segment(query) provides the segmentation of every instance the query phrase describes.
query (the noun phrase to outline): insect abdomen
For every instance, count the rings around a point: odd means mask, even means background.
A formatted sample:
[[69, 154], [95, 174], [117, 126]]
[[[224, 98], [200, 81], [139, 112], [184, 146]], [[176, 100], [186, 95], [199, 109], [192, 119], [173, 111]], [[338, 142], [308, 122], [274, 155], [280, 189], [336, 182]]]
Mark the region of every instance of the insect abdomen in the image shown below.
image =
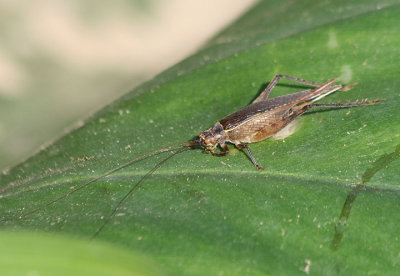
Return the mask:
[[265, 114], [261, 114], [254, 117], [240, 125], [234, 128], [229, 130], [225, 130], [229, 141], [235, 144], [248, 143], [256, 142], [261, 141], [275, 134], [288, 123], [284, 120], [273, 115], [271, 116], [265, 116]]

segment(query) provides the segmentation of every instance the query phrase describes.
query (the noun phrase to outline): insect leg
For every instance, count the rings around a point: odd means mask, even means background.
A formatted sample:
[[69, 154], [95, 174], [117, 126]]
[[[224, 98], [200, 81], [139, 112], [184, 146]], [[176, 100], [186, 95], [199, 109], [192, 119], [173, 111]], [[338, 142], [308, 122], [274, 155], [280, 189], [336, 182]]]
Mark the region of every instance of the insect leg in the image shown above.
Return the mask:
[[228, 146], [224, 143], [225, 144], [220, 144], [220, 146], [222, 150], [223, 151], [217, 152], [211, 151], [212, 155], [215, 156], [223, 156], [229, 154], [229, 150]]
[[257, 162], [252, 153], [248, 145], [246, 144], [239, 144], [235, 146], [239, 149], [246, 148], [248, 152], [250, 158], [255, 167], [260, 170], [264, 170]]
[[[269, 95], [272, 90], [277, 84], [281, 78], [285, 78], [293, 81], [296, 82], [312, 86], [318, 87], [324, 85], [324, 84], [313, 82], [298, 78], [292, 76], [279, 74], [280, 75], [276, 75], [266, 88], [253, 102], [253, 103], [261, 101], [264, 101], [268, 99]], [[339, 85], [339, 89], [336, 89], [342, 91], [347, 91], [351, 89], [356, 85], [358, 84], [357, 82], [355, 83], [344, 86], [345, 85]]]
[[312, 86], [319, 86], [322, 84], [305, 80], [287, 75], [279, 74], [280, 75], [276, 75], [273, 79], [268, 85], [264, 91], [253, 101], [253, 103], [267, 100], [269, 95], [273, 88], [274, 88], [281, 78], [285, 78], [291, 80], [295, 82], [306, 84]]

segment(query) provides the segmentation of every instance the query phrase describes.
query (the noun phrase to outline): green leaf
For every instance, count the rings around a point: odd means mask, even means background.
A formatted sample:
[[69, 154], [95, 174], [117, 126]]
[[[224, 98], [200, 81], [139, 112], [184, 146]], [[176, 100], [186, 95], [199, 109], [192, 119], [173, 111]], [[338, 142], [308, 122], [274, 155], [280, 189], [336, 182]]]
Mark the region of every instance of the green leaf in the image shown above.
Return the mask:
[[1, 275], [107, 275], [162, 275], [161, 271], [157, 269], [155, 264], [136, 254], [132, 250], [122, 249], [103, 242], [90, 242], [83, 240], [79, 240], [68, 237], [59, 237], [54, 235], [22, 232], [12, 233], [3, 231], [0, 236], [0, 271]]
[[[314, 110], [302, 116], [294, 134], [282, 140], [268, 140], [250, 145], [254, 155], [265, 171], [257, 171], [243, 152], [231, 148], [231, 154], [220, 158], [205, 154], [199, 149], [185, 151], [170, 160], [145, 181], [96, 238], [124, 246], [152, 259], [169, 273], [206, 275], [215, 274], [298, 274], [302, 272], [319, 275], [334, 274], [396, 274], [399, 268], [398, 235], [400, 228], [399, 201], [400, 110], [398, 106], [400, 93], [398, 17], [400, 13], [399, 1], [352, 1], [296, 1], [261, 2], [235, 23], [207, 44], [200, 52], [161, 74], [95, 114], [80, 127], [0, 177], [1, 218], [15, 217], [46, 203], [123, 163], [160, 147], [190, 140], [226, 115], [250, 103], [275, 74], [282, 73], [321, 83], [336, 76], [346, 83], [360, 83], [348, 92], [338, 92], [323, 100], [329, 102], [384, 98], [385, 102], [376, 105], [342, 110]], [[159, 153], [103, 178], [41, 210], [21, 219], [1, 222], [1, 228], [51, 231], [71, 234], [89, 239], [105, 221], [121, 199], [152, 169], [171, 153]], [[278, 85], [271, 96], [297, 92], [303, 88], [296, 85]]]

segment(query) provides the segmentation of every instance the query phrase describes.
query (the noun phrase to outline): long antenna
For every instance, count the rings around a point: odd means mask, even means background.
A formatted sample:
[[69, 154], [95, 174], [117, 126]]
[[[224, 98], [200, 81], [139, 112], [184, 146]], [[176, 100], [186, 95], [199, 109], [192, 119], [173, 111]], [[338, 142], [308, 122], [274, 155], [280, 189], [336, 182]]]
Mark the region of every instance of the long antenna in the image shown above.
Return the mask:
[[186, 145], [181, 148], [167, 157], [158, 164], [144, 176], [143, 177], [140, 181], [135, 184], [129, 191], [119, 202], [112, 212], [101, 226], [95, 233], [92, 237], [92, 239], [96, 238], [108, 223], [114, 218], [116, 214], [121, 208], [127, 200], [131, 198], [133, 195], [143, 184], [150, 176], [164, 164], [169, 160], [186, 149], [190, 148], [193, 144], [192, 142], [192, 145]]
[[130, 165], [136, 162], [151, 156], [155, 154], [167, 151], [173, 147], [178, 145], [185, 146], [181, 150], [195, 145], [198, 143], [195, 141], [187, 141], [189, 142], [184, 142], [170, 145], [150, 152], [142, 155], [110, 170], [88, 181], [81, 185], [62, 195], [32, 210], [15, 217], [4, 218], [0, 219], [0, 223], [1, 222], [9, 221], [17, 219], [21, 219], [24, 217], [34, 213], [49, 206], [62, 199], [67, 197], [72, 194], [82, 189], [92, 183], [117, 171]]

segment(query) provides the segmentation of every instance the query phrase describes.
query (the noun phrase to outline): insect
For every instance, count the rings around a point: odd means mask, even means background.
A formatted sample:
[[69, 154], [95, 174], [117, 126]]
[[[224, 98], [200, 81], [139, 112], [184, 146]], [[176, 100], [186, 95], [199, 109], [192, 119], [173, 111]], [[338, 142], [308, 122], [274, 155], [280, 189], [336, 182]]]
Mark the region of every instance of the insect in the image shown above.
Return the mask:
[[[261, 94], [249, 105], [223, 118], [210, 128], [201, 132], [195, 140], [167, 146], [142, 155], [108, 171], [98, 176], [45, 204], [22, 214], [17, 218], [20, 219], [39, 210], [47, 207], [96, 181], [136, 162], [158, 153], [168, 151], [177, 146], [181, 147], [167, 157], [146, 174], [139, 182], [134, 185], [126, 195], [122, 198], [102, 225], [97, 231], [93, 237], [97, 236], [116, 214], [123, 205], [145, 181], [149, 177], [164, 164], [173, 157], [187, 149], [198, 147], [203, 148], [206, 152], [216, 156], [222, 156], [229, 153], [228, 143], [234, 144], [239, 149], [246, 149], [251, 160], [255, 167], [259, 169], [263, 169], [258, 163], [252, 153], [248, 144], [264, 140], [278, 132], [299, 116], [314, 107], [348, 108], [352, 107], [369, 105], [379, 103], [381, 99], [370, 101], [366, 100], [359, 102], [328, 104], [320, 104], [314, 103], [338, 90], [346, 91], [352, 88], [355, 84], [345, 86], [338, 84], [334, 84], [338, 79], [332, 79], [322, 84], [309, 81], [286, 75], [276, 75]], [[300, 83], [316, 87], [302, 91], [269, 99], [269, 95], [281, 78], [285, 78]], [[2, 219], [1, 221], [13, 220], [16, 217]]]
[[[356, 102], [344, 104], [316, 104], [313, 103], [338, 90], [345, 91], [352, 88], [354, 85], [345, 86], [341, 85], [332, 85], [338, 79], [332, 79], [322, 84], [320, 84], [285, 75], [276, 75], [263, 92], [249, 105], [225, 117], [209, 129], [200, 133], [199, 139], [195, 141], [201, 145], [206, 151], [214, 155], [220, 156], [228, 154], [229, 150], [226, 143], [231, 143], [240, 149], [245, 147], [252, 162], [258, 169], [263, 169], [257, 162], [249, 148], [248, 144], [265, 140], [278, 132], [299, 116], [314, 107], [325, 107], [346, 108], [374, 104], [382, 100]], [[268, 99], [270, 93], [282, 77], [301, 83], [317, 87], [314, 89], [310, 89], [295, 93]], [[221, 151], [217, 152], [215, 150], [219, 144]]]

